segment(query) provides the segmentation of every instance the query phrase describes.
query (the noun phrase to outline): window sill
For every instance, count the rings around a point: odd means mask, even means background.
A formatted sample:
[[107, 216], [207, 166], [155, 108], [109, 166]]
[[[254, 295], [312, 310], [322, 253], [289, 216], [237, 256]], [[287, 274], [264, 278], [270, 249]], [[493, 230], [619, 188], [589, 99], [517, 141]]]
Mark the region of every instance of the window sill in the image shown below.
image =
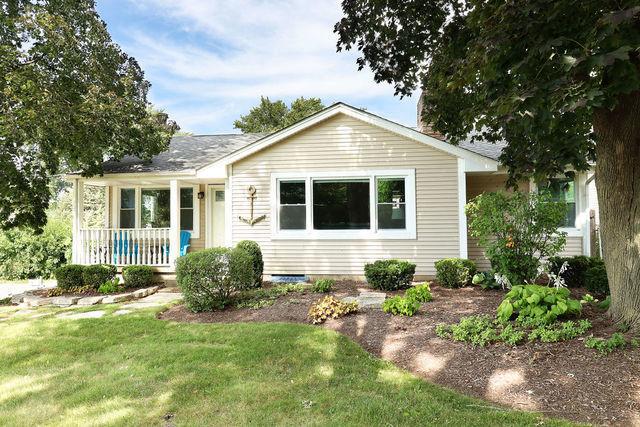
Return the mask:
[[562, 227], [558, 229], [559, 231], [567, 233], [567, 237], [580, 237], [584, 236], [582, 230], [574, 227]]
[[407, 230], [395, 231], [373, 232], [369, 230], [362, 230], [362, 232], [351, 230], [333, 230], [329, 231], [316, 231], [286, 232], [280, 231], [272, 233], [271, 240], [303, 240], [307, 241], [320, 240], [416, 240], [416, 233]]

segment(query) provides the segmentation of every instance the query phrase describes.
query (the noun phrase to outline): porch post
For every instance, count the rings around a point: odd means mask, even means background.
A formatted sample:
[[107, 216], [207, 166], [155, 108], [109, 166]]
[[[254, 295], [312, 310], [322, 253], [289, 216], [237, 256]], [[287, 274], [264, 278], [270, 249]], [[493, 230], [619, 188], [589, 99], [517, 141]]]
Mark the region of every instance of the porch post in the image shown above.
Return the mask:
[[72, 192], [72, 258], [72, 263], [82, 263], [83, 260], [81, 236], [81, 230], [83, 221], [84, 197], [84, 182], [79, 179], [74, 179], [73, 183]]
[[178, 259], [180, 248], [180, 209], [179, 205], [180, 201], [180, 194], [179, 181], [174, 179], [170, 180], [170, 227], [169, 240], [170, 244], [169, 261], [170, 266], [174, 267], [177, 257]]
[[460, 258], [466, 259], [468, 258], [467, 235], [468, 232], [467, 227], [467, 219], [465, 211], [466, 199], [466, 184], [465, 163], [464, 159], [458, 158], [458, 208], [459, 230], [459, 254]]

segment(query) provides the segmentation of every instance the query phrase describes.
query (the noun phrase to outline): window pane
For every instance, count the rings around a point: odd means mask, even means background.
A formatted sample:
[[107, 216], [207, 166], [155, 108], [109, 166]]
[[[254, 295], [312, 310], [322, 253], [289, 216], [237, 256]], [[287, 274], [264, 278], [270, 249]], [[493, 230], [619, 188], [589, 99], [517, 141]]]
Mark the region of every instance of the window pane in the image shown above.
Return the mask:
[[215, 201], [217, 202], [221, 202], [225, 201], [225, 191], [215, 191]]
[[406, 229], [406, 204], [378, 204], [378, 229]]
[[120, 228], [135, 228], [135, 210], [133, 209], [127, 209], [123, 210], [120, 210]]
[[180, 228], [181, 230], [185, 230], [192, 231], [193, 229], [193, 209], [191, 208], [182, 208], [180, 214]]
[[183, 208], [192, 208], [193, 206], [193, 188], [181, 188], [180, 191], [180, 207]]
[[293, 204], [305, 204], [305, 181], [279, 181], [280, 189], [280, 205]]
[[121, 195], [120, 209], [131, 209], [135, 208], [135, 189], [121, 189], [120, 193]]
[[279, 207], [279, 224], [281, 230], [302, 230], [306, 229], [306, 205], [289, 205]]
[[378, 203], [394, 203], [405, 202], [405, 182], [404, 178], [378, 178], [377, 183]]
[[567, 203], [567, 211], [563, 225], [567, 227], [575, 227], [576, 213], [575, 184], [573, 179], [563, 178], [561, 179], [551, 179], [549, 182], [549, 189], [554, 200], [559, 201], [563, 201]]
[[142, 196], [141, 225], [144, 228], [166, 228], [170, 226], [170, 191], [163, 189], [142, 189]]
[[369, 179], [360, 179], [358, 180], [313, 180], [313, 217], [314, 229], [322, 230], [363, 229], [370, 229]]

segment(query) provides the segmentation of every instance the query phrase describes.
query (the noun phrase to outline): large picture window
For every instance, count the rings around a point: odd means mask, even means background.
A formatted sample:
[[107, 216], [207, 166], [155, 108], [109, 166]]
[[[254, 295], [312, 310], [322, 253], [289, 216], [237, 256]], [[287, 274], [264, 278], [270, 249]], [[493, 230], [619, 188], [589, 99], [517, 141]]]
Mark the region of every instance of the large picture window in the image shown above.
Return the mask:
[[346, 179], [344, 180], [313, 180], [313, 225], [315, 230], [338, 230], [361, 229], [370, 229], [371, 224], [370, 217], [370, 186], [369, 179]]
[[410, 239], [416, 238], [415, 197], [415, 175], [413, 170], [385, 171], [336, 173], [320, 172], [306, 175], [284, 174], [273, 174], [272, 184], [276, 190], [274, 212], [273, 237], [298, 239], [315, 238], [340, 239], [363, 238], [387, 238]]

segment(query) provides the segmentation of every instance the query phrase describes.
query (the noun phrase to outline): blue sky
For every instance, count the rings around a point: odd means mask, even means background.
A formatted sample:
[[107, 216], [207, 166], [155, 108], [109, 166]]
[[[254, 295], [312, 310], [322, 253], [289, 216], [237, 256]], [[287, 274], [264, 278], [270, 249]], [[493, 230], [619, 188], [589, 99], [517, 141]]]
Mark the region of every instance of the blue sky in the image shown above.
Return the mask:
[[278, 0], [274, 1], [240, 0], [97, 0], [98, 11], [107, 24], [113, 39], [129, 54], [138, 60], [152, 85], [150, 97], [152, 102], [169, 113], [184, 130], [200, 134], [235, 132], [233, 121], [257, 104], [261, 95], [289, 102], [299, 96], [320, 97], [326, 105], [340, 100], [409, 126], [415, 126], [416, 97], [401, 99], [393, 96], [393, 88], [385, 84], [375, 84], [369, 70], [358, 71], [355, 63], [356, 53], [335, 53], [336, 36], [332, 32], [334, 23], [341, 17], [339, 1]]

